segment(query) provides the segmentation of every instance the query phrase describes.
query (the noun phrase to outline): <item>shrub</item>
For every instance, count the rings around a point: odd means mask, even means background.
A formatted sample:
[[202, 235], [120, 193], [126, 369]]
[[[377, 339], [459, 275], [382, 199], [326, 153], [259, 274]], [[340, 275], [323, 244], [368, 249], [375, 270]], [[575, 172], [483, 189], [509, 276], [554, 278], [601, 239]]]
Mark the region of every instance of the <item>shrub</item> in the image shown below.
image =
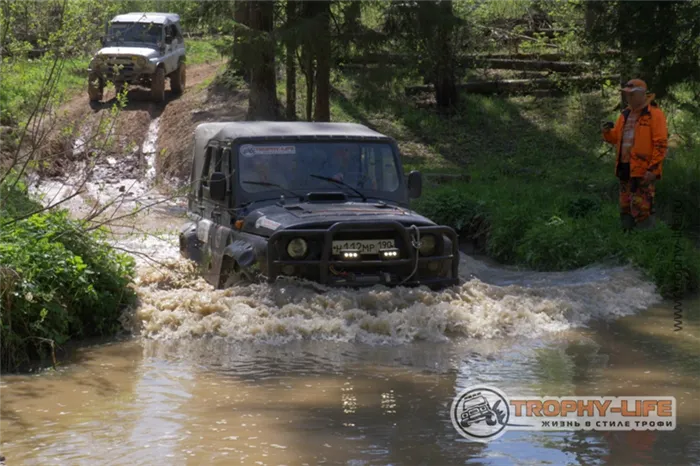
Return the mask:
[[2, 361], [3, 369], [15, 370], [37, 358], [45, 358], [54, 344], [60, 345], [73, 338], [111, 335], [118, 331], [120, 314], [124, 307], [132, 302], [135, 295], [129, 287], [134, 271], [133, 259], [126, 255], [118, 253], [108, 245], [102, 232], [86, 232], [78, 222], [70, 219], [65, 210], [53, 210], [40, 213], [16, 222], [14, 215], [30, 203], [22, 186], [11, 190], [5, 185], [2, 192], [9, 193], [0, 212], [0, 247], [1, 299], [2, 310], [0, 314]]
[[[654, 283], [662, 297], [669, 298], [697, 291], [700, 280], [700, 253], [690, 240], [661, 222], [652, 230], [639, 230], [626, 234], [621, 231], [617, 206], [614, 202], [605, 202], [592, 197], [564, 194], [547, 205], [543, 199], [551, 195], [543, 188], [541, 199], [521, 196], [521, 202], [511, 202], [510, 198], [518, 198], [517, 192], [491, 188], [491, 193], [482, 193], [483, 187], [478, 185], [442, 188], [427, 193], [415, 206], [417, 210], [438, 223], [449, 225], [466, 236], [474, 234], [473, 226], [488, 217], [488, 229], [486, 233], [486, 248], [490, 257], [505, 263], [527, 266], [536, 270], [569, 270], [597, 263], [631, 263], [643, 270]], [[556, 213], [557, 203], [563, 206], [561, 213]]]

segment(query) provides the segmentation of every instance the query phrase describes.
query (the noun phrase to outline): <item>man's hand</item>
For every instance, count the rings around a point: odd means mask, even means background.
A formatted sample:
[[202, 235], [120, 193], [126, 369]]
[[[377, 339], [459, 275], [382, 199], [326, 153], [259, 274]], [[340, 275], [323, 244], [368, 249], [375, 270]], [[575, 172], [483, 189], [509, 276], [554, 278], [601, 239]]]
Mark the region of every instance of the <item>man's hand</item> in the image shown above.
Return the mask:
[[343, 182], [343, 175], [342, 173], [338, 173], [331, 178], [336, 179], [334, 180]]
[[656, 176], [653, 172], [649, 171], [648, 170], [645, 174], [644, 178], [643, 178], [646, 183], [649, 183], [656, 180], [657, 177]]

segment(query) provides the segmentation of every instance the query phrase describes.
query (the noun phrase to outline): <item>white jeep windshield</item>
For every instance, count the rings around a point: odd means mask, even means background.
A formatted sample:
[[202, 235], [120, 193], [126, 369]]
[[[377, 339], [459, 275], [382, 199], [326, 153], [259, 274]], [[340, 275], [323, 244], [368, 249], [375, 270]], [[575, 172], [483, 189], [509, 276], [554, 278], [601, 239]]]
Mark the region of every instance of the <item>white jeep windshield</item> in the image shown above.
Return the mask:
[[239, 180], [243, 190], [252, 193], [268, 191], [279, 191], [278, 187], [252, 184], [245, 182], [271, 183], [279, 185], [288, 190], [324, 190], [343, 191], [350, 197], [356, 196], [352, 190], [332, 182], [316, 178], [310, 175], [315, 175], [337, 179], [364, 193], [394, 193], [399, 187], [399, 172], [392, 146], [387, 143], [343, 142], [319, 142], [307, 143], [285, 142], [283, 143], [263, 143], [245, 144], [240, 147], [238, 156]]
[[107, 42], [110, 45], [118, 45], [122, 43], [129, 42], [155, 44], [162, 39], [162, 27], [160, 24], [146, 23], [112, 23], [110, 26]]

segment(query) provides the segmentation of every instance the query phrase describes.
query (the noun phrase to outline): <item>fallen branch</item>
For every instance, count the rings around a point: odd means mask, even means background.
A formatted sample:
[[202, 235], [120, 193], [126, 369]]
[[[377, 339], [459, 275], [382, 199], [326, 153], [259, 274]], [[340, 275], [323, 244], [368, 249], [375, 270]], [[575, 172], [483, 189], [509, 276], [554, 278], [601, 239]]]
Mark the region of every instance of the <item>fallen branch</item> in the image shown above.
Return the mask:
[[485, 58], [474, 60], [491, 69], [530, 71], [543, 71], [566, 72], [580, 72], [591, 68], [592, 64], [585, 62], [571, 62], [557, 61], [535, 60], [525, 60], [502, 58]]
[[[458, 84], [457, 88], [462, 91], [473, 93], [486, 94], [493, 94], [515, 92], [525, 92], [537, 89], [561, 89], [561, 84], [574, 84], [579, 87], [584, 87], [601, 84], [606, 80], [616, 81], [620, 77], [612, 75], [610, 76], [598, 76], [594, 77], [584, 76], [570, 77], [554, 79], [546, 78], [520, 79], [485, 81], [475, 81]], [[410, 96], [422, 93], [433, 92], [435, 88], [431, 85], [421, 85], [419, 86], [409, 86], [405, 88], [405, 95]]]
[[[458, 55], [455, 60], [462, 66], [469, 65], [475, 62], [490, 63], [493, 68], [503, 64], [508, 67], [508, 63], [533, 62], [543, 62], [550, 68], [558, 65], [549, 62], [559, 63], [564, 67], [580, 63], [566, 61], [569, 56], [560, 52], [555, 53], [523, 53], [501, 54], [472, 54]], [[419, 58], [405, 54], [381, 53], [369, 53], [364, 55], [350, 56], [340, 56], [335, 58], [335, 65], [339, 67], [357, 67], [365, 65], [379, 65], [388, 66], [411, 65]], [[611, 50], [606, 52], [586, 54], [582, 57], [589, 60], [594, 59], [611, 59], [619, 55], [618, 51]], [[532, 65], [538, 69], [546, 65]], [[591, 66], [586, 62], [580, 62], [585, 66]], [[524, 64], [514, 66], [528, 66]]]

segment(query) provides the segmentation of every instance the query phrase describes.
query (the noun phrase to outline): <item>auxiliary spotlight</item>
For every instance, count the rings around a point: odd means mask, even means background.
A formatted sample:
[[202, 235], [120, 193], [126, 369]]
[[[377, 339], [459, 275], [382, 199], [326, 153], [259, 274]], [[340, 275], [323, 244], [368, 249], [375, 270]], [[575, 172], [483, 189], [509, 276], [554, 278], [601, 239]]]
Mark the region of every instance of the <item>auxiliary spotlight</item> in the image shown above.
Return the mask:
[[359, 250], [345, 250], [341, 251], [341, 256], [343, 260], [357, 260], [361, 257], [360, 256]]
[[380, 254], [383, 259], [398, 259], [399, 257], [399, 250], [395, 248], [391, 248], [393, 249], [386, 249], [380, 250]]

